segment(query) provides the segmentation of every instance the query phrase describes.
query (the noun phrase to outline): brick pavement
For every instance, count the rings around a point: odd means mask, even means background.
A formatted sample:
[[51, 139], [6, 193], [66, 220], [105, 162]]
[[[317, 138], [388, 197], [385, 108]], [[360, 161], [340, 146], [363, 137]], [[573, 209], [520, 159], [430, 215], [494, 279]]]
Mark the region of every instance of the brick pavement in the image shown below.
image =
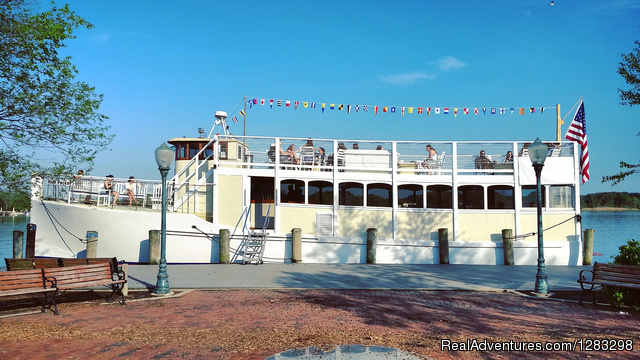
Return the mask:
[[[260, 359], [289, 349], [311, 346], [345, 344], [379, 345], [403, 349], [428, 358], [440, 359], [459, 358], [477, 358], [498, 359], [518, 357], [537, 358], [574, 358], [615, 359], [640, 357], [640, 315], [590, 305], [582, 307], [572, 302], [533, 299], [512, 293], [455, 291], [382, 290], [224, 290], [190, 291], [179, 297], [130, 302], [125, 306], [104, 304], [100, 301], [60, 304], [60, 316], [39, 313], [0, 319], [0, 359], [115, 359], [124, 358], [147, 359], [199, 358], [208, 359]], [[568, 351], [562, 352], [484, 351], [468, 352], [440, 351], [443, 339], [459, 342], [473, 339], [504, 342], [589, 340], [594, 339], [632, 339], [633, 351], [611, 352]]]

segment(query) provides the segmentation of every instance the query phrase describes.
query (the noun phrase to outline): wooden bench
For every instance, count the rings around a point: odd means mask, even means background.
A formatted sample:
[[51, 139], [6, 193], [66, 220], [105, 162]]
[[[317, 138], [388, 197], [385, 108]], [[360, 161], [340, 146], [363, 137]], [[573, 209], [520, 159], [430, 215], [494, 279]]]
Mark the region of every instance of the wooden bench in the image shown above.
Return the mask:
[[[583, 292], [579, 302], [581, 305], [583, 296], [587, 293], [591, 293], [594, 303], [597, 303], [594, 291], [594, 289], [598, 289], [606, 286], [611, 287], [634, 289], [640, 290], [640, 266], [627, 265], [607, 264], [595, 262], [592, 270], [582, 270], [577, 281], [581, 286]], [[591, 273], [590, 279], [587, 278], [587, 273]]]
[[38, 269], [21, 270], [0, 272], [0, 296], [7, 296], [42, 293], [45, 297], [45, 302], [40, 311], [44, 313], [46, 308], [52, 309], [55, 314], [59, 314], [55, 301], [55, 297], [58, 291], [56, 279], [46, 275], [44, 269], [40, 268]]
[[106, 286], [110, 287], [112, 291], [107, 300], [109, 302], [113, 301], [113, 294], [121, 296], [120, 304], [125, 305], [125, 298], [122, 291], [125, 284], [127, 282], [124, 271], [120, 270], [114, 271], [109, 262], [100, 262], [95, 264], [49, 268], [44, 269], [45, 276], [55, 278], [57, 289], [61, 291], [65, 291], [70, 289]]
[[103, 263], [109, 263], [111, 267], [112, 272], [117, 272], [119, 268], [118, 267], [118, 262], [116, 257], [111, 258], [59, 258], [57, 259], [59, 267], [63, 267], [83, 265], [87, 265]]
[[5, 258], [6, 268], [7, 266], [7, 271], [23, 270], [45, 268], [58, 267], [58, 259], [54, 258], [27, 258], [23, 259], [19, 258]]
[[69, 266], [86, 265], [105, 262], [109, 263], [114, 272], [118, 270], [118, 262], [116, 257], [111, 258], [28, 258], [24, 259], [16, 258], [5, 258], [5, 260], [7, 271], [22, 270], [44, 268], [60, 267]]

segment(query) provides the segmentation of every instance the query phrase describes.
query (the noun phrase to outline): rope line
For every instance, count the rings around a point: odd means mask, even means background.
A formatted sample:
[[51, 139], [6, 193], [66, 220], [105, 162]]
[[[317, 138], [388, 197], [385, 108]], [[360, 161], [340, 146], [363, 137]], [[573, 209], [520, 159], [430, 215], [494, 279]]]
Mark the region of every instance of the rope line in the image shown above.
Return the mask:
[[[546, 231], [561, 225], [575, 218], [578, 218], [578, 221], [581, 221], [581, 216], [579, 215], [575, 215], [571, 217], [558, 223], [546, 228], [547, 229], [543, 229], [543, 233]], [[516, 235], [512, 237], [504, 238], [507, 239], [518, 239], [522, 238], [523, 239], [527, 237], [533, 236], [537, 234], [537, 232], [532, 232], [523, 234], [519, 235]]]

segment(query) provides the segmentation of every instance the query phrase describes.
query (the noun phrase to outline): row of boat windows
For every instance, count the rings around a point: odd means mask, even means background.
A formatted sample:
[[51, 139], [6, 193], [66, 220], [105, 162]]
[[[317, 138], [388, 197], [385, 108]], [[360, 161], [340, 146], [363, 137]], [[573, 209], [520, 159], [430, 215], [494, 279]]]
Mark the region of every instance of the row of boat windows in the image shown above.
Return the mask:
[[[485, 201], [487, 209], [515, 209], [514, 190], [513, 186], [498, 185], [488, 186], [485, 193], [485, 187], [478, 185], [464, 185], [458, 187], [458, 209], [485, 209]], [[397, 206], [411, 208], [453, 209], [452, 185], [429, 185], [406, 184], [398, 186]], [[355, 182], [343, 182], [338, 185], [339, 194], [338, 199], [340, 205], [352, 206], [391, 207], [393, 203], [392, 188], [391, 184], [379, 183], [364, 184]], [[333, 184], [326, 181], [311, 181], [306, 184], [302, 180], [281, 180], [280, 189], [280, 202], [287, 203], [333, 205]], [[573, 208], [573, 190], [571, 186], [565, 185], [557, 186], [553, 185], [549, 187], [549, 207], [556, 208]], [[522, 186], [522, 207], [536, 207], [536, 186]], [[546, 207], [547, 198], [546, 193], [548, 187], [542, 187], [542, 206]]]

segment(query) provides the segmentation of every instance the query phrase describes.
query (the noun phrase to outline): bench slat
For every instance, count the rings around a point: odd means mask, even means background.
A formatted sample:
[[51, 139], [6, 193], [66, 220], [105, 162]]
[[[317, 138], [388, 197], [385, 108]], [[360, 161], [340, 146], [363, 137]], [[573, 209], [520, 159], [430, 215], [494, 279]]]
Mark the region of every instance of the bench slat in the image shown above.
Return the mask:
[[640, 289], [640, 284], [632, 284], [624, 282], [607, 281], [603, 281], [602, 280], [598, 281], [583, 281], [581, 282], [587, 284], [602, 285], [616, 287], [627, 288], [636, 289]]
[[109, 280], [103, 280], [86, 281], [60, 284], [58, 286], [59, 290], [63, 290], [75, 288], [92, 287], [108, 285], [115, 284], [121, 284], [125, 283], [125, 280], [117, 280], [113, 281]]
[[638, 277], [620, 276], [619, 274], [597, 274], [592, 281], [596, 281], [599, 280], [604, 281], [608, 281], [625, 282], [635, 284], [640, 284], [640, 277]]

